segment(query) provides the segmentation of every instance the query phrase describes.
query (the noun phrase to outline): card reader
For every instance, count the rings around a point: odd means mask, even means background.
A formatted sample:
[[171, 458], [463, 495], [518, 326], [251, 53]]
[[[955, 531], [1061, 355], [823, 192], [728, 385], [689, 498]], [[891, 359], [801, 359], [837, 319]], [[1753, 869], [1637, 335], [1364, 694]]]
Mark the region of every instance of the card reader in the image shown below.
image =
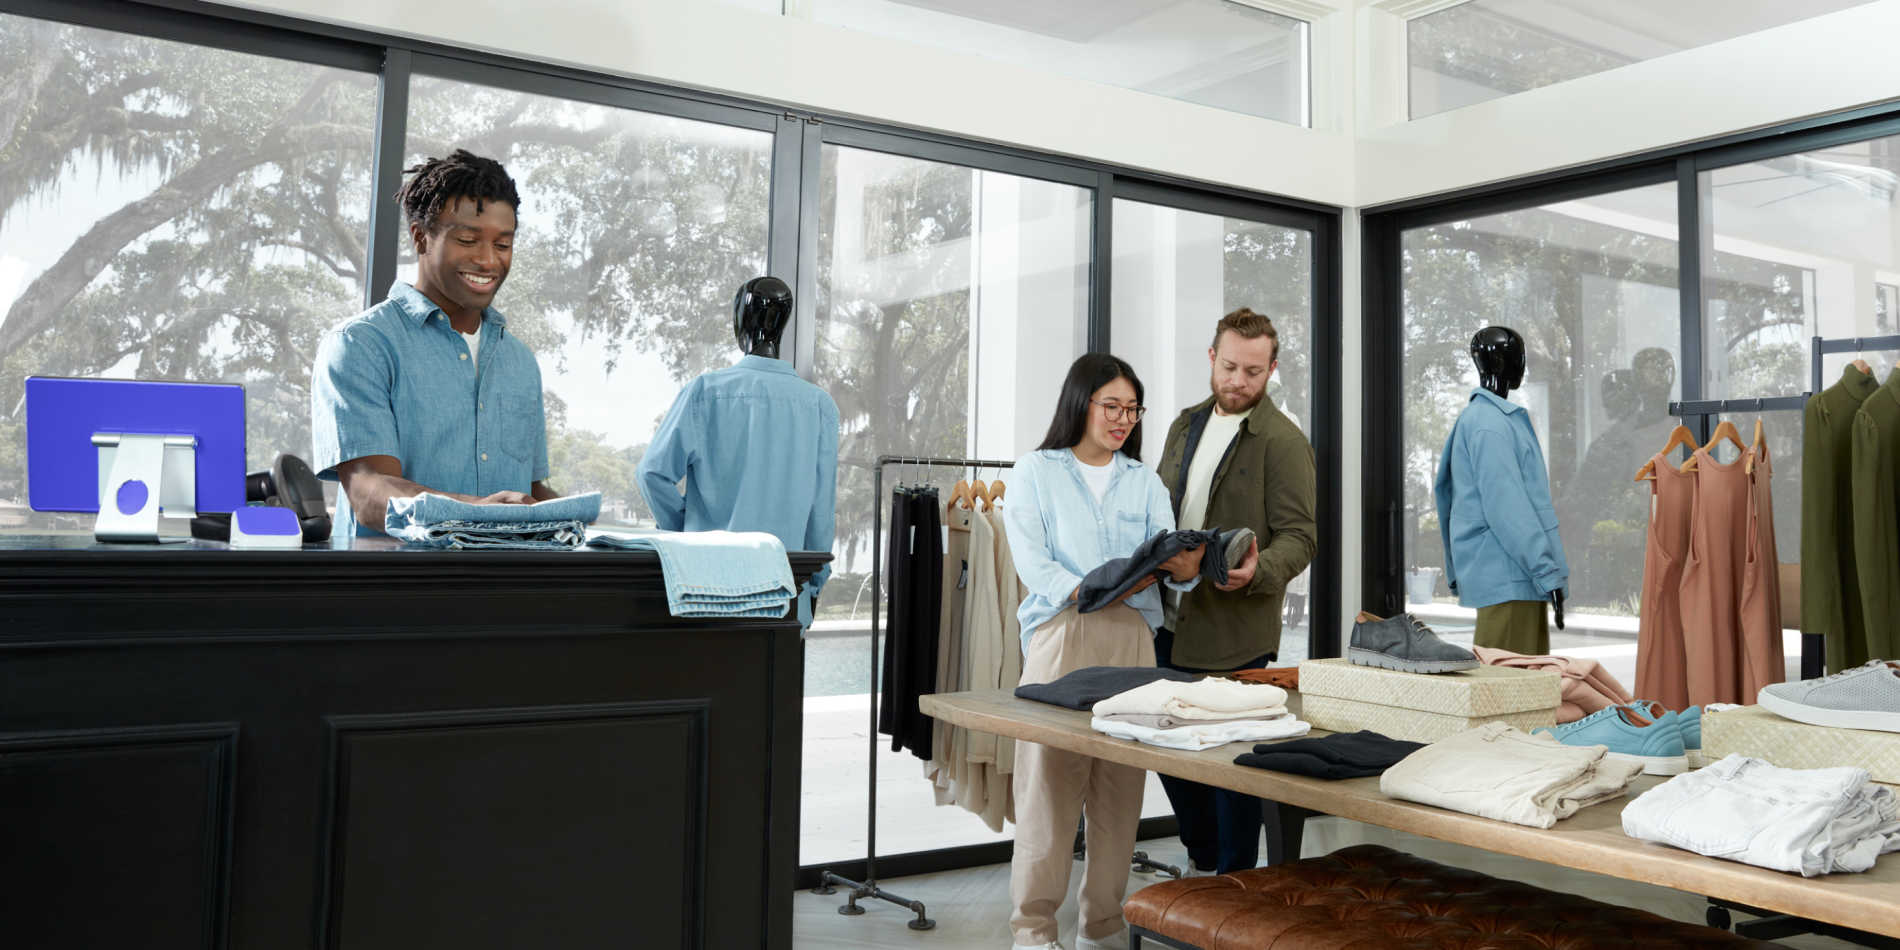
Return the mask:
[[229, 543], [233, 549], [300, 549], [303, 543], [303, 532], [296, 513], [290, 509], [276, 506], [249, 506], [236, 509], [232, 514]]

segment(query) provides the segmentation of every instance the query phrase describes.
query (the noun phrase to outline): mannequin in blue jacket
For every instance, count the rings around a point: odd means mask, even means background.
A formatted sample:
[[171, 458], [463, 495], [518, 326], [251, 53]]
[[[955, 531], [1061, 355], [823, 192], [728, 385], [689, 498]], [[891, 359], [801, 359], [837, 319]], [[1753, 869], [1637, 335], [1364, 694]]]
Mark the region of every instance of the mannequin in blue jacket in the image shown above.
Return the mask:
[[1545, 603], [1554, 609], [1557, 627], [1564, 628], [1563, 609], [1568, 573], [1543, 455], [1526, 410], [1505, 398], [1522, 383], [1526, 361], [1523, 337], [1507, 327], [1491, 326], [1477, 332], [1469, 349], [1481, 379], [1447, 440], [1437, 471], [1435, 493], [1448, 581], [1464, 606], [1478, 608], [1475, 644], [1543, 656], [1549, 650]]

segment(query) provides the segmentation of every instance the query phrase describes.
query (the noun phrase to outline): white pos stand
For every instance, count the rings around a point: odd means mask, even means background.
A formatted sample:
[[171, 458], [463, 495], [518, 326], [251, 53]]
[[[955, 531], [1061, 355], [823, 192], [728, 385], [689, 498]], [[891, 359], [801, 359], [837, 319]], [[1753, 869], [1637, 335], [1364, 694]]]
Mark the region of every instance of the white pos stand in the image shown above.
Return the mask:
[[197, 445], [195, 436], [122, 433], [95, 433], [91, 440], [98, 453], [99, 507], [95, 527], [95, 539], [108, 542], [158, 542], [160, 510], [170, 517], [193, 518], [196, 514], [195, 454]]

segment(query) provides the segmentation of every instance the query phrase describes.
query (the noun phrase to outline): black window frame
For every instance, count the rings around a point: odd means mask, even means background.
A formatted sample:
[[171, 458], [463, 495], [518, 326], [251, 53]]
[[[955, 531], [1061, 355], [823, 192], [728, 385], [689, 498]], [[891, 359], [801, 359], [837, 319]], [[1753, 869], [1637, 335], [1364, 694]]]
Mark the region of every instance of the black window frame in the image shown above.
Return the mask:
[[[0, 0], [1, 13], [375, 74], [379, 76], [366, 305], [379, 301], [393, 282], [403, 234], [394, 194], [401, 181], [411, 78], [429, 75], [653, 113], [773, 132], [768, 269], [792, 283], [799, 297], [793, 364], [809, 376], [815, 332], [806, 301], [814, 300], [818, 186], [822, 145], [835, 144], [1073, 184], [1092, 190], [1091, 270], [1086, 339], [1089, 352], [1109, 349], [1109, 304], [1112, 281], [1112, 206], [1116, 197], [1305, 229], [1313, 233], [1311, 431], [1318, 467], [1321, 539], [1341, 537], [1341, 382], [1343, 209], [1332, 205], [1049, 152], [964, 138], [896, 124], [831, 114], [826, 111], [692, 89], [413, 38], [194, 0]], [[1337, 656], [1340, 651], [1340, 587], [1344, 548], [1323, 543], [1312, 567], [1310, 656]], [[890, 868], [919, 873], [988, 864], [1007, 858], [1007, 842], [878, 856]], [[852, 861], [801, 867], [798, 886], [809, 886], [822, 868], [852, 868]], [[1148, 835], [1172, 833], [1172, 818], [1144, 822]]]
[[[1412, 229], [1673, 181], [1677, 195], [1680, 326], [1679, 419], [1707, 442], [1718, 415], [1748, 407], [1756, 410], [1797, 408], [1806, 397], [1706, 399], [1704, 375], [1707, 302], [1702, 278], [1704, 251], [1712, 237], [1702, 173], [1719, 168], [1900, 134], [1900, 105], [1888, 104], [1856, 108], [1562, 170], [1362, 208], [1362, 337], [1364, 341], [1361, 436], [1361, 609], [1385, 615], [1403, 611], [1404, 528], [1403, 524], [1404, 376], [1401, 236]], [[1803, 633], [1802, 677], [1822, 675], [1822, 636]]]

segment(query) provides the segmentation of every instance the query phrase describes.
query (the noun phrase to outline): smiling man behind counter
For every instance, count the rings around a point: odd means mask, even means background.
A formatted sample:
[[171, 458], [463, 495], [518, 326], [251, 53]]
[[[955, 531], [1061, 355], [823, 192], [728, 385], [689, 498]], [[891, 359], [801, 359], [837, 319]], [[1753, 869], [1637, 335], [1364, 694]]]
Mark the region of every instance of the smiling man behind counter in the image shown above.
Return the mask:
[[557, 496], [547, 484], [548, 458], [540, 370], [530, 349], [507, 331], [505, 318], [491, 304], [509, 272], [520, 203], [515, 184], [500, 163], [459, 149], [445, 159], [431, 159], [406, 171], [411, 176], [397, 193], [417, 254], [416, 284], [393, 283], [386, 300], [328, 332], [320, 344], [312, 376], [312, 431], [319, 476], [341, 482], [335, 537], [372, 536], [381, 532], [388, 500], [432, 492], [471, 502], [528, 503]]

